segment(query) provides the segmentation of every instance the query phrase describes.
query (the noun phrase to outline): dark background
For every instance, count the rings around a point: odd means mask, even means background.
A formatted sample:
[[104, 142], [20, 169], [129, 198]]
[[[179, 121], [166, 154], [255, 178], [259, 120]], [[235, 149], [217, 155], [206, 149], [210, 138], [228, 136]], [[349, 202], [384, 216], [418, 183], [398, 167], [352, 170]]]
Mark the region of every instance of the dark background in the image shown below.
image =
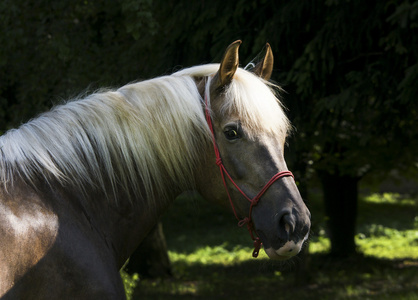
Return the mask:
[[154, 0], [84, 1], [74, 0], [46, 1], [2, 0], [0, 4], [0, 133], [18, 125], [55, 104], [101, 87], [117, 87], [132, 81], [168, 74], [181, 68], [204, 63], [219, 62], [226, 47], [238, 38], [244, 41], [240, 49], [241, 62], [243, 66], [259, 57], [266, 42], [271, 44], [275, 58], [275, 67], [272, 79], [284, 88], [283, 100], [295, 129], [288, 141], [287, 158], [289, 167], [295, 174], [302, 194], [306, 199], [310, 188], [321, 188], [332, 246], [331, 254], [337, 256], [349, 256], [356, 250], [354, 239], [359, 189], [359, 184], [373, 185], [385, 179], [389, 172], [400, 174], [400, 180], [417, 178], [418, 156], [418, 1], [368, 1], [358, 0], [298, 1], [214, 1]]

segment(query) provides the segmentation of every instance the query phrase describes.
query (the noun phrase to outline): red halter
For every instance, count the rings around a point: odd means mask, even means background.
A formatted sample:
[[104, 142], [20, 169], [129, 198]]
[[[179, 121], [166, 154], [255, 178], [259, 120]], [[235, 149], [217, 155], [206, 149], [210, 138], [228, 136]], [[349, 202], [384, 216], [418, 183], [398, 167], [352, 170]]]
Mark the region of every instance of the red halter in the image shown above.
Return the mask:
[[[224, 165], [223, 165], [219, 150], [216, 143], [208, 102], [208, 98], [205, 92], [205, 114], [208, 125], [212, 134], [212, 138], [214, 150], [216, 158], [216, 163], [219, 167], [225, 189], [227, 193], [229, 200], [231, 206], [234, 214], [238, 221], [238, 226], [242, 227], [246, 224], [249, 232], [254, 243], [254, 248], [252, 256], [256, 258], [258, 256], [262, 243], [255, 230], [251, 217], [253, 206], [257, 205], [261, 197], [274, 182], [279, 179], [286, 176], [290, 176], [294, 178], [293, 174], [289, 171], [285, 171], [279, 172], [273, 176], [255, 197], [251, 199], [244, 193], [234, 181], [227, 171]], [[243, 219], [239, 218], [233, 203], [229, 192], [227, 186], [226, 182], [225, 175], [240, 193], [251, 203], [249, 211], [249, 215]], [[253, 232], [255, 233], [256, 237], [254, 236]]]

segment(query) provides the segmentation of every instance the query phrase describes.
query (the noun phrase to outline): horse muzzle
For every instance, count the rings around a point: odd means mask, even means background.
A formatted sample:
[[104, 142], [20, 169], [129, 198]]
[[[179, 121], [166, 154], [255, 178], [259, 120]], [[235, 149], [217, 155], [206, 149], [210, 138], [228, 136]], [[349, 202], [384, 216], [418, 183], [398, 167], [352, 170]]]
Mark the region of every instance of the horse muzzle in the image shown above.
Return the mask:
[[292, 240], [291, 241], [287, 241], [283, 246], [276, 250], [272, 248], [274, 247], [265, 248], [265, 251], [269, 258], [275, 260], [286, 260], [298, 254], [301, 250], [308, 237], [309, 234], [305, 234], [307, 235], [301, 240], [297, 242], [296, 242]]
[[267, 227], [266, 224], [257, 228], [256, 232], [263, 244], [266, 253], [270, 259], [281, 260], [286, 260], [298, 254], [309, 237], [310, 225], [310, 214], [306, 207], [306, 211], [301, 215], [295, 215], [286, 210], [282, 214], [276, 222], [276, 226]]

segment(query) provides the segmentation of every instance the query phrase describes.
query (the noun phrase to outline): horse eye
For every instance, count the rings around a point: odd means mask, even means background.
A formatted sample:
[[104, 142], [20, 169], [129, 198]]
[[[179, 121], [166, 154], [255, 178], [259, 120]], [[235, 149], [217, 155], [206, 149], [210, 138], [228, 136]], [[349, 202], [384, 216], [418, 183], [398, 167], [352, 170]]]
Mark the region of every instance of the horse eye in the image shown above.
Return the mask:
[[237, 130], [233, 129], [226, 129], [228, 130], [224, 131], [225, 137], [229, 140], [234, 140], [240, 138], [239, 134], [238, 134]]

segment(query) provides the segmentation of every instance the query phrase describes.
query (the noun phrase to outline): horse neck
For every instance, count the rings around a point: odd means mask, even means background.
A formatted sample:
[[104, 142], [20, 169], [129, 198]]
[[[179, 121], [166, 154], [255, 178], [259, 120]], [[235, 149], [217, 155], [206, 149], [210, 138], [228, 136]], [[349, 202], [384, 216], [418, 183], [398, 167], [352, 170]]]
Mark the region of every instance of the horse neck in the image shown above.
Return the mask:
[[73, 188], [63, 187], [57, 183], [40, 183], [36, 192], [52, 207], [60, 222], [71, 222], [86, 232], [86, 236], [94, 237], [92, 243], [96, 243], [100, 247], [104, 247], [111, 251], [111, 256], [113, 257], [118, 268], [121, 268], [129, 257], [157, 222], [159, 218], [171, 201], [157, 201], [152, 209], [146, 207], [147, 202], [142, 199], [137, 199], [133, 202], [130, 202], [123, 191], [118, 192], [117, 199], [110, 199], [104, 193], [98, 192], [88, 191], [89, 196], [88, 198], [78, 190]]
[[209, 145], [206, 149], [203, 154], [203, 158], [197, 166], [195, 180], [196, 190], [203, 198], [212, 203], [228, 208], [230, 204], [226, 200], [228, 196], [227, 195], [223, 183], [219, 168], [216, 164], [216, 158], [214, 150], [212, 145]]

